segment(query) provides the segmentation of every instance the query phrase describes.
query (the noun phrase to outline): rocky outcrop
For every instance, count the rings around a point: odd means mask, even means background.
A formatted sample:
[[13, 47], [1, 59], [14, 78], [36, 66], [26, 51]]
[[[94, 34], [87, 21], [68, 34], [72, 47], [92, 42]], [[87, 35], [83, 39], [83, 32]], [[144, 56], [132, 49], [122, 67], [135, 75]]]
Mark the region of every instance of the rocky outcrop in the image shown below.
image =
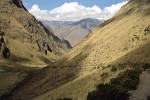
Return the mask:
[[10, 51], [8, 47], [7, 46], [7, 41], [5, 39], [5, 35], [2, 31], [0, 34], [0, 58], [3, 58], [8, 59], [10, 56]]
[[18, 8], [22, 8], [27, 11], [27, 10], [24, 6], [21, 0], [10, 0], [11, 5], [12, 4], [15, 4]]

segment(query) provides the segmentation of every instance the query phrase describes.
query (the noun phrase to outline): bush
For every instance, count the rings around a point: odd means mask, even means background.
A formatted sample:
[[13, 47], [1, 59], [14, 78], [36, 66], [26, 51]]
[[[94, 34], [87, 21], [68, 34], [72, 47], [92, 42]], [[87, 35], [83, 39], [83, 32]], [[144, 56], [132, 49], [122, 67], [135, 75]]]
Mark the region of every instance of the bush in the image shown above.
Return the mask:
[[109, 76], [108, 72], [105, 72], [101, 74], [101, 78], [104, 79], [105, 79]]
[[125, 80], [122, 85], [123, 85], [123, 87], [127, 88], [129, 90], [135, 90], [137, 85], [138, 85], [138, 80], [134, 80], [128, 79], [129, 80]]
[[92, 91], [92, 92], [88, 94], [87, 100], [126, 100], [129, 95], [127, 89], [121, 87], [117, 85], [111, 84], [101, 84], [96, 88], [99, 90], [95, 91]]
[[128, 100], [126, 99], [130, 96], [129, 95], [128, 91], [136, 89], [136, 85], [137, 86], [139, 81], [139, 77], [142, 71], [141, 69], [129, 69], [131, 70], [126, 70], [126, 71], [118, 75], [119, 76], [113, 79], [111, 79], [110, 83], [106, 84], [99, 84], [97, 87], [96, 91], [91, 91], [93, 92], [88, 93], [87, 100]]
[[144, 31], [145, 31], [145, 35], [149, 35], [150, 33], [150, 25], [147, 27], [146, 27]]
[[122, 64], [118, 64], [117, 66], [119, 69], [120, 70], [125, 68], [126, 66]]
[[121, 85], [123, 82], [123, 81], [122, 77], [116, 77], [118, 78], [111, 79], [110, 83], [111, 81], [111, 84]]
[[115, 72], [119, 69], [115, 66], [112, 66], [111, 71], [111, 72]]
[[106, 67], [110, 68], [111, 66], [111, 72], [115, 72], [119, 69], [120, 70], [125, 68], [126, 66], [123, 64], [118, 64], [114, 65], [109, 65]]
[[150, 68], [150, 64], [148, 63], [144, 63], [146, 64], [142, 64], [142, 68], [145, 70], [149, 68]]
[[109, 68], [113, 66], [109, 64], [107, 67]]
[[139, 81], [139, 77], [142, 71], [141, 69], [133, 69], [131, 70], [127, 70], [123, 73], [119, 75], [119, 77], [112, 79], [111, 80], [111, 84], [114, 84], [119, 85], [128, 89], [129, 90], [135, 90], [137, 85], [138, 85]]

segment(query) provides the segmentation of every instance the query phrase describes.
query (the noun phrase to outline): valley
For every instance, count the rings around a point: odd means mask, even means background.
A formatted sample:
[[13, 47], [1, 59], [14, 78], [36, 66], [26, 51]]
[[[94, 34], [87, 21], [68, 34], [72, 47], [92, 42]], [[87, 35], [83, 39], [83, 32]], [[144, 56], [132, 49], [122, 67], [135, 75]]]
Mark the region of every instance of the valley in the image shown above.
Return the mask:
[[150, 75], [150, 5], [149, 0], [131, 0], [125, 5], [111, 18], [103, 22], [93, 19], [83, 19], [77, 22], [70, 21], [66, 22], [55, 21], [51, 22], [45, 21], [40, 22], [26, 10], [21, 1], [22, 0], [18, 0], [19, 4], [13, 0], [11, 2], [4, 0], [0, 1], [1, 6], [0, 11], [1, 16], [0, 21], [1, 22], [0, 27], [1, 31], [0, 38], [5, 40], [0, 42], [1, 43], [0, 54], [0, 99], [3, 100], [127, 100], [137, 100], [140, 98], [144, 100], [149, 100], [150, 94], [150, 80], [148, 80]]

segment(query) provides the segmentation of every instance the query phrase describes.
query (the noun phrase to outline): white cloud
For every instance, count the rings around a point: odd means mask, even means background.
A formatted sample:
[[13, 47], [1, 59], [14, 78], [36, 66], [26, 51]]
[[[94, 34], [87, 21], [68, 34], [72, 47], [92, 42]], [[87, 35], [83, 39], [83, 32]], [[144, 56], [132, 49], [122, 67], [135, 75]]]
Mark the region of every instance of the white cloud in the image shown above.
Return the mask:
[[113, 5], [109, 7], [105, 7], [103, 10], [97, 6], [95, 5], [91, 7], [86, 7], [82, 5], [77, 3], [78, 2], [65, 3], [61, 6], [49, 11], [50, 10], [44, 10], [40, 9], [38, 5], [36, 5], [36, 4], [31, 7], [31, 9], [29, 9], [29, 12], [34, 15], [37, 19], [42, 20], [51, 20], [68, 21], [75, 21], [85, 18], [91, 18], [104, 19], [108, 19], [114, 15], [120, 8], [128, 2], [129, 1], [124, 1], [124, 2], [116, 4], [113, 4]]
[[112, 17], [117, 11], [119, 11], [120, 8], [128, 2], [129, 1], [124, 1], [124, 2], [116, 4], [113, 4], [113, 5], [109, 7], [105, 7], [103, 11], [103, 14], [102, 14], [104, 18], [104, 19], [108, 19]]

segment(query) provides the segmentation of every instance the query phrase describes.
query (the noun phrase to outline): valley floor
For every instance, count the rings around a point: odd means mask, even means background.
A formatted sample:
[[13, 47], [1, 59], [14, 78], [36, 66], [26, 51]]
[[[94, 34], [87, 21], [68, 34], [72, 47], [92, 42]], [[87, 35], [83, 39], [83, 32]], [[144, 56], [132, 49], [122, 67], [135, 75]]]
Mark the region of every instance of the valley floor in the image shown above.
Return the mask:
[[11, 64], [7, 62], [8, 63], [4, 62], [6, 63], [1, 63], [0, 66], [0, 96], [4, 94], [7, 94], [9, 92], [20, 82], [30, 73], [35, 72], [48, 65], [27, 65], [23, 66], [16, 64]]

